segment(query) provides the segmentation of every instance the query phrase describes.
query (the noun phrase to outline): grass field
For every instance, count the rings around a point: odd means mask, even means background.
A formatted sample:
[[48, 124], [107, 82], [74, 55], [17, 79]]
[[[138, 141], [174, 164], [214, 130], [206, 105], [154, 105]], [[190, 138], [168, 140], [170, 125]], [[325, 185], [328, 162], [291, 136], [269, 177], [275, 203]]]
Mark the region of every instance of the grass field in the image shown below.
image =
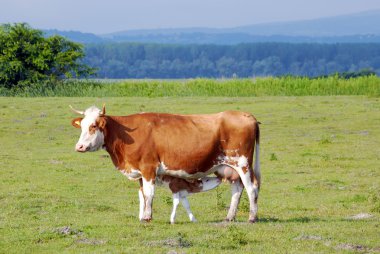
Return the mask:
[[[155, 98], [78, 98], [0, 98], [0, 253], [233, 253], [293, 253], [380, 252], [380, 101], [378, 97], [353, 96], [319, 97], [241, 97], [235, 98], [217, 97]], [[144, 225], [138, 221], [138, 183], [128, 180], [115, 169], [105, 152], [80, 154], [73, 151], [80, 132], [71, 126], [70, 120], [76, 116], [69, 110], [68, 105], [83, 109], [94, 104], [100, 106], [104, 101], [107, 106], [107, 113], [117, 115], [152, 111], [182, 113], [208, 113], [231, 109], [252, 112], [261, 122], [261, 149], [262, 187], [259, 198], [259, 223], [248, 225], [248, 203], [246, 194], [243, 195], [236, 223], [221, 223], [226, 215], [230, 197], [229, 185], [225, 184], [212, 191], [194, 195], [189, 198], [194, 214], [199, 221], [195, 224], [190, 223], [183, 208], [180, 206], [176, 225], [170, 225], [171, 195], [167, 189], [158, 188], [154, 201], [153, 222]], [[353, 218], [359, 214], [364, 214], [361, 219]]]

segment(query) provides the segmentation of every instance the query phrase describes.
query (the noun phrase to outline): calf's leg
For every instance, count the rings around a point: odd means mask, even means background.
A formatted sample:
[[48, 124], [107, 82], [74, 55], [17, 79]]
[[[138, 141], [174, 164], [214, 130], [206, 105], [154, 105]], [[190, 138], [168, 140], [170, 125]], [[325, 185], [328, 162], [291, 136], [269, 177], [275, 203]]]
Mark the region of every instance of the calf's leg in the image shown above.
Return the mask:
[[193, 214], [190, 208], [190, 205], [187, 198], [187, 195], [184, 195], [182, 192], [181, 195], [182, 193], [181, 197], [181, 201], [183, 206], [186, 210], [188, 214], [189, 218], [191, 222], [196, 222], [195, 216]]
[[173, 193], [173, 207], [172, 212], [170, 218], [170, 223], [173, 224], [175, 223], [176, 211], [180, 201], [179, 193]]

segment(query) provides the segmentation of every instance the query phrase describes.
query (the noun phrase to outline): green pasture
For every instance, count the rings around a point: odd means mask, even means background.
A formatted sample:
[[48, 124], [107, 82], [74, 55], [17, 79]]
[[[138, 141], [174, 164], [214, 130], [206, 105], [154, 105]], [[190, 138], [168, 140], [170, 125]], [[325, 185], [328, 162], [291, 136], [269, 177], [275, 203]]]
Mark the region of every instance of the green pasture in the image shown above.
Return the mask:
[[[0, 253], [325, 253], [380, 252], [380, 99], [374, 93], [370, 96], [248, 97], [109, 97], [99, 94], [94, 97], [62, 97], [28, 98], [0, 97]], [[261, 123], [261, 155], [262, 187], [259, 198], [259, 223], [248, 225], [248, 203], [246, 193], [242, 197], [236, 222], [228, 223], [222, 222], [226, 215], [230, 197], [230, 187], [226, 182], [214, 190], [188, 197], [198, 223], [189, 223], [185, 210], [179, 206], [177, 224], [170, 226], [171, 194], [166, 188], [158, 188], [154, 199], [153, 222], [141, 224], [138, 219], [138, 182], [131, 181], [114, 169], [110, 159], [104, 151], [82, 154], [74, 152], [74, 146], [79, 137], [79, 131], [71, 126], [70, 122], [76, 115], [71, 112], [68, 105], [83, 109], [95, 104], [100, 107], [105, 101], [108, 114], [121, 115], [145, 111], [181, 113], [208, 113], [226, 110], [241, 110], [253, 113]], [[379, 89], [375, 80], [373, 89]]]

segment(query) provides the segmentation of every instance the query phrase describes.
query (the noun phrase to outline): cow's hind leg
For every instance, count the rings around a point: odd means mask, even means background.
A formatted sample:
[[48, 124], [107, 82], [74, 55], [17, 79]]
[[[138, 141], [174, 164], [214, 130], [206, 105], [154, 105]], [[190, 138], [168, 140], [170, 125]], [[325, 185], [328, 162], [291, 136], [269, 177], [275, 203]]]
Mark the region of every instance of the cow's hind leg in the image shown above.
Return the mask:
[[235, 218], [241, 195], [243, 190], [243, 186], [240, 180], [238, 180], [231, 183], [231, 195], [232, 193], [230, 206], [226, 219], [224, 220], [229, 221], [233, 221]]
[[254, 177], [255, 176], [251, 177], [251, 174], [253, 174], [253, 170], [246, 167], [237, 167], [235, 168], [236, 170], [239, 174], [243, 184], [246, 189], [247, 192], [250, 205], [249, 218], [249, 222], [253, 223], [257, 221], [257, 214], [258, 208], [257, 204], [258, 194], [259, 189], [257, 184], [256, 181], [253, 181]]

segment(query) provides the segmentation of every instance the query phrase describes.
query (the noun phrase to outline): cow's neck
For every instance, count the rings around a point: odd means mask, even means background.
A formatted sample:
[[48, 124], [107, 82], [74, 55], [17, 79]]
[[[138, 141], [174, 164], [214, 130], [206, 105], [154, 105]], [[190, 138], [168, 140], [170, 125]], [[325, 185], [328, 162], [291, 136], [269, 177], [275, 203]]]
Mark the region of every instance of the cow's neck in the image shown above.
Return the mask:
[[106, 123], [104, 131], [104, 143], [106, 151], [108, 152], [116, 168], [122, 170], [126, 168], [126, 153], [125, 153], [128, 140], [126, 139], [128, 134], [126, 133], [125, 126], [122, 124], [120, 122], [121, 117], [116, 117], [106, 116]]

